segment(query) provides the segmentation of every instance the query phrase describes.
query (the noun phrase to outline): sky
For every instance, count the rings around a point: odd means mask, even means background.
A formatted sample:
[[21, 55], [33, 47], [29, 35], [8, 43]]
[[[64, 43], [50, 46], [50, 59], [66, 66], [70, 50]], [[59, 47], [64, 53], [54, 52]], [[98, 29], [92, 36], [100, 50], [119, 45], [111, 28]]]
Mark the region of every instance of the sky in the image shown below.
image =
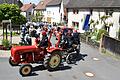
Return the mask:
[[32, 2], [30, 3], [35, 3], [36, 5], [41, 1], [39, 0], [22, 0], [20, 1], [24, 3], [24, 4], [29, 3]]

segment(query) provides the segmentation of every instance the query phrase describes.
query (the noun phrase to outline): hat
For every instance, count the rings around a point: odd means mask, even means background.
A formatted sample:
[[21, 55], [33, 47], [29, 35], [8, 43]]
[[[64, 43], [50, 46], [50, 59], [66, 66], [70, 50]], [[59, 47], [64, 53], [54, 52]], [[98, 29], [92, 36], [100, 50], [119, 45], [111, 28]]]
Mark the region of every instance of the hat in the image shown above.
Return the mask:
[[75, 32], [77, 32], [76, 28], [74, 31]]
[[46, 35], [46, 32], [44, 31], [42, 31], [42, 35]]

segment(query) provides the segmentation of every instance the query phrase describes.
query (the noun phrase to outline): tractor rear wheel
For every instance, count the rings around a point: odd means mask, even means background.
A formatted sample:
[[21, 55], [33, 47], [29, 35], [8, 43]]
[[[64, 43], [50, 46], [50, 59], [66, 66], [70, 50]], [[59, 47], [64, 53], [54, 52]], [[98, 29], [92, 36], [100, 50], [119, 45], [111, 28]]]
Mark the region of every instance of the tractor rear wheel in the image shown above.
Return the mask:
[[62, 56], [60, 51], [53, 51], [50, 55], [49, 53], [45, 56], [44, 61], [44, 66], [50, 71], [56, 70], [60, 65], [62, 60]]
[[10, 56], [9, 60], [9, 64], [12, 66], [18, 66], [18, 63], [14, 62]]
[[31, 74], [32, 70], [32, 66], [29, 64], [25, 64], [21, 66], [19, 70], [19, 73], [23, 76], [27, 76]]

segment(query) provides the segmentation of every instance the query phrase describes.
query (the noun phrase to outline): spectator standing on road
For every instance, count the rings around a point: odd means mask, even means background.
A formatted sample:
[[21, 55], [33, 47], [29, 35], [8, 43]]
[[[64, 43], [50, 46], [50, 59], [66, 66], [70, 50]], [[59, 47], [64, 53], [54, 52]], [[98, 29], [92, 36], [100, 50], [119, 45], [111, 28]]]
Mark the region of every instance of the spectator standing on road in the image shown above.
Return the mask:
[[25, 36], [25, 41], [27, 45], [32, 45], [32, 41], [30, 36], [28, 32], [27, 32]]
[[23, 32], [23, 36], [24, 38], [27, 31], [27, 29], [25, 25], [23, 25], [21, 31], [22, 34]]
[[40, 27], [39, 28], [38, 26], [37, 33], [40, 37], [40, 33], [41, 31]]
[[32, 25], [30, 25], [29, 32], [30, 36], [32, 34], [30, 33], [34, 30]]

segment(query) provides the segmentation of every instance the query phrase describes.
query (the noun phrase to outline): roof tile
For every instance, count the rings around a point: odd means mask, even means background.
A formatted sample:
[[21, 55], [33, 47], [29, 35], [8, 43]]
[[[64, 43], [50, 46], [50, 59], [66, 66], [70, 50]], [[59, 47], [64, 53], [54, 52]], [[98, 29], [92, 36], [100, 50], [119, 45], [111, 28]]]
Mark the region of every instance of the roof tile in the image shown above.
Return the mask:
[[111, 8], [120, 7], [120, 0], [70, 0], [66, 6], [68, 8]]
[[44, 1], [40, 1], [36, 7], [35, 10], [44, 10], [45, 9], [47, 4], [51, 1], [53, 0], [42, 0]]
[[58, 5], [60, 4], [62, 0], [53, 0], [47, 4], [47, 6]]
[[23, 12], [28, 10], [32, 5], [33, 7], [33, 4], [29, 3], [31, 4], [25, 4], [20, 8], [22, 12], [23, 10]]

